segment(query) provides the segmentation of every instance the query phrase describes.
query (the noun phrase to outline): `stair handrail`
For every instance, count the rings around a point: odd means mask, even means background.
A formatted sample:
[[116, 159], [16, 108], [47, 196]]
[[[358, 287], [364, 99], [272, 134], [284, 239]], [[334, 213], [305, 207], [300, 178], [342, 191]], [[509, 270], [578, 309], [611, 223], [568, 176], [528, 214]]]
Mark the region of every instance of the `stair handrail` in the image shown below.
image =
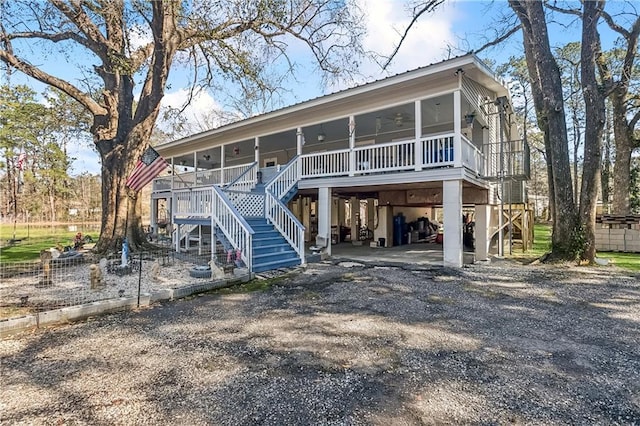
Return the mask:
[[240, 250], [241, 257], [250, 272], [252, 271], [252, 239], [255, 232], [227, 197], [223, 190], [217, 186], [213, 186], [213, 207], [212, 216], [215, 223], [223, 233], [229, 242], [236, 250]]
[[271, 190], [265, 190], [265, 217], [280, 233], [295, 251], [299, 256], [301, 260], [301, 264], [305, 264], [304, 237], [305, 227], [285, 205], [278, 198]]
[[271, 191], [279, 200], [293, 188], [299, 179], [299, 156], [295, 155], [265, 186], [265, 191]]
[[304, 234], [305, 228], [281, 200], [283, 196], [289, 192], [296, 184], [299, 178], [299, 157], [295, 156], [269, 181], [265, 187], [265, 217], [283, 236], [300, 257], [302, 265], [305, 263], [304, 240]]
[[[254, 161], [254, 162], [250, 164], [248, 168], [231, 182], [224, 186], [224, 190], [236, 191], [249, 192], [255, 185], [257, 181], [257, 167], [256, 167], [258, 163]], [[246, 178], [248, 174], [252, 175], [247, 180]]]

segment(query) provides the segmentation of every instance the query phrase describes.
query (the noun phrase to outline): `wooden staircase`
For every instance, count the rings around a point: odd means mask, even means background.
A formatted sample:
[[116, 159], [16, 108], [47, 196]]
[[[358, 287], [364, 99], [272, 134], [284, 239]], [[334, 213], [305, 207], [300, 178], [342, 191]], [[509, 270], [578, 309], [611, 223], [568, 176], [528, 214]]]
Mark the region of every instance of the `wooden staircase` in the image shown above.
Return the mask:
[[[239, 191], [226, 188], [222, 189], [252, 229], [254, 233], [252, 237], [251, 264], [252, 272], [260, 272], [299, 265], [302, 261], [301, 257], [287, 240], [267, 218], [265, 212], [265, 188], [269, 182], [258, 182], [248, 191]], [[280, 201], [285, 204], [293, 198], [297, 192], [297, 185], [296, 185], [281, 196]], [[260, 174], [270, 180], [278, 178], [278, 174], [269, 169], [268, 173]]]

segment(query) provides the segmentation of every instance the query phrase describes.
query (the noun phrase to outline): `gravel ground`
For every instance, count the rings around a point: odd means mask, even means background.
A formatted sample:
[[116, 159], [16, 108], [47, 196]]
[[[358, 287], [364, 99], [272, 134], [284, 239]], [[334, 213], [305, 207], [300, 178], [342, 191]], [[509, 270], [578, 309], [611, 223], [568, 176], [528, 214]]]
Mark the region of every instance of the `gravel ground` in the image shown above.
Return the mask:
[[273, 279], [271, 287], [263, 291], [223, 291], [154, 306], [147, 310], [109, 315], [84, 322], [14, 336], [0, 341], [1, 371], [0, 424], [181, 425], [288, 425], [541, 424], [640, 424], [640, 279], [612, 268], [522, 266], [503, 261], [457, 269], [324, 263], [311, 265], [304, 271]]

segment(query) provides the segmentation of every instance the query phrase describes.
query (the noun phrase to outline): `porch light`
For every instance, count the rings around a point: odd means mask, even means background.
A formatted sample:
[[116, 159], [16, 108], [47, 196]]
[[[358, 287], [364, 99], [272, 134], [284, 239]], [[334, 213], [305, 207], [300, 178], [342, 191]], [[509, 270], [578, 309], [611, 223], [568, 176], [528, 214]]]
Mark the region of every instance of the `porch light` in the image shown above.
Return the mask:
[[326, 138], [326, 134], [324, 133], [322, 123], [320, 126], [319, 132], [317, 136], [318, 143], [319, 142], [323, 142]]
[[240, 153], [240, 148], [236, 146], [236, 147], [233, 148], [233, 151], [234, 155], [238, 156]]
[[205, 161], [209, 161], [211, 157], [209, 154], [205, 154], [204, 156], [203, 154], [203, 157]]

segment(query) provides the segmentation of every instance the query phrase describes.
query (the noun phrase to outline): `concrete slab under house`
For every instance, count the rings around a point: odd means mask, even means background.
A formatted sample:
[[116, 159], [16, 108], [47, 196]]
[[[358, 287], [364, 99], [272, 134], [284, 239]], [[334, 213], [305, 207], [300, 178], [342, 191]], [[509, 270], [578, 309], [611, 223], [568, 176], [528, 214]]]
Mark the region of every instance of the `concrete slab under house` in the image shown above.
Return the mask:
[[[461, 267], [465, 261], [486, 260], [491, 252], [502, 254], [505, 233], [519, 235], [526, 247], [532, 230], [525, 185], [529, 175], [529, 149], [517, 131], [507, 87], [476, 56], [465, 55], [270, 112], [157, 146], [157, 151], [172, 164], [173, 173], [154, 179], [151, 203], [151, 225], [154, 233], [164, 232], [176, 250], [201, 250], [204, 245], [224, 248], [254, 273], [306, 263], [312, 252], [328, 258], [342, 247], [383, 254], [392, 246], [395, 254], [405, 246], [408, 253], [440, 253], [429, 258], [444, 266]], [[416, 250], [421, 243], [435, 250]]]

